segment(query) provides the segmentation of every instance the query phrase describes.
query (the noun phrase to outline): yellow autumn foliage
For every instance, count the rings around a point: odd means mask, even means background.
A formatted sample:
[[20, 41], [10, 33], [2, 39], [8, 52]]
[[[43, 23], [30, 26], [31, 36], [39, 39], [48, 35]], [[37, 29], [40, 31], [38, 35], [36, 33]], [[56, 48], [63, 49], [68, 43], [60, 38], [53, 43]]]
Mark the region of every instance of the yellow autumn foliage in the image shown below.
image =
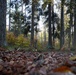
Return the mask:
[[7, 33], [6, 37], [7, 43], [11, 45], [15, 45], [16, 38], [14, 34], [11, 32], [9, 33]]
[[15, 41], [15, 45], [22, 47], [29, 47], [30, 43], [29, 39], [24, 37], [23, 33], [22, 35], [21, 33], [17, 38], [16, 43]]
[[76, 60], [76, 55], [69, 58], [71, 60]]
[[8, 44], [10, 45], [14, 45], [18, 47], [29, 47], [30, 43], [30, 41], [27, 37], [26, 39], [23, 34], [21, 34], [17, 37], [15, 37], [15, 35], [11, 32], [9, 33], [7, 33], [6, 38]]

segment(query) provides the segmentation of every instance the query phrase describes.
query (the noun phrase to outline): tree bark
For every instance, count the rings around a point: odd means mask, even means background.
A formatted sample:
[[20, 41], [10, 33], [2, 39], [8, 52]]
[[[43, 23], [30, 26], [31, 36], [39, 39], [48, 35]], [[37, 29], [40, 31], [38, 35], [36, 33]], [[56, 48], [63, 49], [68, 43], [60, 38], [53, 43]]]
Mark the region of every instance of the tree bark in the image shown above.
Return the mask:
[[48, 48], [52, 48], [52, 36], [51, 23], [51, 3], [49, 3], [48, 8], [49, 13], [49, 17], [48, 21], [49, 19], [49, 23], [48, 34]]
[[74, 40], [74, 46], [73, 44], [74, 47], [72, 48], [76, 49], [76, 7], [75, 3], [76, 5], [76, 0], [74, 0], [74, 4], [75, 2], [74, 7], [74, 38], [73, 42]]
[[61, 26], [60, 39], [60, 49], [63, 47], [64, 43], [64, 0], [61, 0]]
[[[9, 33], [10, 31], [11, 23], [10, 25], [11, 21], [11, 16], [10, 18], [11, 8], [9, 4]], [[10, 4], [11, 2], [11, 0], [10, 0]]]
[[72, 4], [73, 0], [71, 0], [70, 3], [70, 11], [71, 9], [70, 14], [70, 19], [69, 30], [69, 34], [68, 36], [69, 40], [69, 44], [68, 42], [69, 46], [68, 44], [69, 49], [71, 46], [71, 40], [72, 42], [71, 35], [71, 28], [73, 24], [73, 9]]
[[0, 0], [0, 46], [5, 46], [6, 42], [6, 0]]
[[54, 23], [54, 5], [52, 5], [52, 19], [53, 31], [53, 35], [52, 33], [53, 37], [53, 47], [54, 45], [54, 32], [55, 28]]
[[32, 20], [31, 31], [31, 46], [34, 47], [34, 6], [35, 8], [33, 1], [32, 3]]

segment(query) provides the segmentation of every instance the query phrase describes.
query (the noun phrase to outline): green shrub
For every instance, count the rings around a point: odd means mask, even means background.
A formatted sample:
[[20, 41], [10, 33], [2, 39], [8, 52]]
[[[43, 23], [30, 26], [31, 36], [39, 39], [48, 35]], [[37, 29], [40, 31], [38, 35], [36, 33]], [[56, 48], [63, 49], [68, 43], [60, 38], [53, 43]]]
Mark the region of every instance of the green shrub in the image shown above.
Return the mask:
[[21, 33], [17, 38], [17, 39], [15, 43], [16, 46], [23, 47], [29, 47], [30, 43], [29, 39], [24, 37], [23, 33], [22, 35]]
[[16, 38], [14, 34], [11, 32], [9, 33], [7, 33], [6, 38], [8, 44], [11, 45], [15, 45]]
[[43, 48], [43, 47], [40, 41], [38, 39], [37, 46], [37, 47], [39, 50]]
[[7, 38], [7, 43], [10, 45], [17, 47], [29, 47], [30, 43], [30, 41], [27, 37], [26, 39], [23, 34], [21, 34], [17, 37], [15, 37], [15, 35], [11, 32], [9, 33], [7, 33], [6, 40]]

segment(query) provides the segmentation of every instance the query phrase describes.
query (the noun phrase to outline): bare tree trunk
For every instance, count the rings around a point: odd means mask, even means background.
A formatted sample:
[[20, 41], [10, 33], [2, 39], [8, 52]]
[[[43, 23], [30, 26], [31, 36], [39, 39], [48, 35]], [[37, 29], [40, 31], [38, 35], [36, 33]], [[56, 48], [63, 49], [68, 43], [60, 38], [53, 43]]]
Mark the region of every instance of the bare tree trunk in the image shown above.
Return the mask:
[[[9, 4], [9, 33], [10, 31], [11, 23], [10, 25], [11, 21], [11, 16], [10, 18], [11, 8]], [[11, 2], [11, 0], [10, 0], [10, 4]]]
[[61, 26], [60, 39], [60, 49], [63, 47], [64, 43], [64, 2], [65, 1], [61, 0]]
[[51, 50], [52, 46], [52, 36], [51, 23], [51, 4], [50, 2], [48, 6], [49, 16], [49, 23], [48, 36], [48, 48], [50, 48]]
[[0, 46], [5, 46], [6, 44], [6, 0], [0, 0]]
[[53, 47], [54, 45], [54, 41], [55, 43], [54, 36], [54, 32], [55, 28], [54, 23], [54, 5], [52, 5], [52, 18], [53, 30]]
[[76, 49], [76, 7], [75, 3], [76, 5], [76, 0], [74, 0], [74, 4], [75, 2], [74, 7], [74, 41], [73, 39], [74, 43], [74, 47], [72, 48]]
[[33, 1], [32, 3], [32, 20], [31, 31], [31, 46], [34, 47], [34, 6], [35, 8]]
[[73, 24], [73, 8], [72, 4], [73, 0], [71, 0], [70, 3], [70, 11], [71, 9], [70, 14], [70, 19], [69, 32], [69, 36], [68, 34], [69, 40], [69, 44], [68, 42], [69, 46], [68, 44], [69, 49], [71, 46], [71, 39], [72, 41], [71, 36], [71, 28]]

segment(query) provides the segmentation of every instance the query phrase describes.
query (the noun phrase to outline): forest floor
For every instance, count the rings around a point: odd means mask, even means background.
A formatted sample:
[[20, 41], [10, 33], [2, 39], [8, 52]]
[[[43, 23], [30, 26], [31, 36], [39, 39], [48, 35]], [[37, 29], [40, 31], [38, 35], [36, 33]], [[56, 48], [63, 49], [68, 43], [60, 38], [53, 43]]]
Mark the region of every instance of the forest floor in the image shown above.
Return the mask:
[[27, 52], [23, 50], [19, 50], [7, 51], [4, 49], [0, 48], [0, 75], [76, 75], [76, 54], [75, 52], [67, 51], [69, 52], [63, 51], [57, 51], [41, 52]]

